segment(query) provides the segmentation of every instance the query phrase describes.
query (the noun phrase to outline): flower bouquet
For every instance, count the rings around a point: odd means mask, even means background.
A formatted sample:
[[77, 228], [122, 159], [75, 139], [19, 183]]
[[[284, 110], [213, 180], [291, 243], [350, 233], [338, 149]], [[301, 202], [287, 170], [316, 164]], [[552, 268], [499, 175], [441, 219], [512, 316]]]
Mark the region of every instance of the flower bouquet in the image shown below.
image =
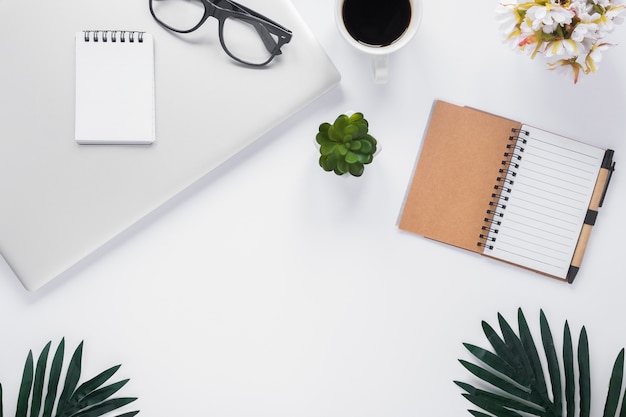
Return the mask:
[[613, 31], [615, 25], [624, 20], [619, 16], [626, 9], [621, 0], [538, 0], [530, 1], [516, 0], [515, 3], [501, 3], [497, 11], [502, 21], [501, 27], [507, 41], [515, 48], [529, 53], [532, 58], [540, 54], [548, 59], [548, 69], [563, 71], [572, 75], [576, 84], [581, 73], [587, 74], [597, 71], [602, 57], [602, 52], [609, 48], [610, 44], [602, 41], [607, 34]]

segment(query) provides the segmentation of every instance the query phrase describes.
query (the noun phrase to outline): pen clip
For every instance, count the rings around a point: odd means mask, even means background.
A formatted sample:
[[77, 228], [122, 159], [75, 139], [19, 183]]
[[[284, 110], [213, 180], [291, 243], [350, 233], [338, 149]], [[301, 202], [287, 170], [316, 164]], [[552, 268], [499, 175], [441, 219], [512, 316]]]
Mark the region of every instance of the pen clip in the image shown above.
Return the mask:
[[605, 184], [601, 199], [600, 198], [599, 206], [601, 207], [603, 203], [606, 193], [614, 171], [615, 169], [615, 162], [613, 162], [608, 169], [609, 171], [606, 183]]

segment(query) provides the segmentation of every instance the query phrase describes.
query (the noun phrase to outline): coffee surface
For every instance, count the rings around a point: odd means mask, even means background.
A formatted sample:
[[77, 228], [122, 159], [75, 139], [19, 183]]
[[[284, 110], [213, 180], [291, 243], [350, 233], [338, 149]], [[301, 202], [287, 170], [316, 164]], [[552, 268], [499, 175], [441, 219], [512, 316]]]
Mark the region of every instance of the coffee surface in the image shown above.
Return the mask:
[[345, 0], [342, 8], [343, 18], [347, 30], [354, 39], [364, 44], [374, 46], [385, 46], [391, 44], [401, 37], [409, 25], [411, 18], [411, 4], [409, 0]]

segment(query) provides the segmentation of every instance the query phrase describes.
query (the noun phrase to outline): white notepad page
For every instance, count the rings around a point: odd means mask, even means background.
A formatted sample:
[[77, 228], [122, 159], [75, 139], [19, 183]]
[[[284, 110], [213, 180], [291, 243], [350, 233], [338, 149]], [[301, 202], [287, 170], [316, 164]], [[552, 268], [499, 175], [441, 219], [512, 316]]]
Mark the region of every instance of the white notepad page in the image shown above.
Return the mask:
[[154, 46], [153, 37], [149, 33], [128, 31], [86, 31], [76, 33], [76, 90], [75, 131], [76, 141], [81, 144], [151, 144], [155, 139]]
[[[485, 254], [552, 275], [565, 278], [568, 272], [590, 202], [604, 155], [605, 150], [531, 127], [524, 125], [521, 131], [527, 131], [528, 135], [521, 135], [517, 143], [524, 151], [516, 150], [522, 160], [512, 159], [519, 164], [519, 168], [510, 170], [507, 174], [507, 183], [503, 187], [510, 187], [510, 193], [503, 191], [499, 202], [506, 207], [500, 210], [502, 217], [496, 216], [495, 220], [501, 222], [489, 234], [493, 246], [492, 250], [485, 251]], [[526, 138], [526, 144], [520, 141]]]

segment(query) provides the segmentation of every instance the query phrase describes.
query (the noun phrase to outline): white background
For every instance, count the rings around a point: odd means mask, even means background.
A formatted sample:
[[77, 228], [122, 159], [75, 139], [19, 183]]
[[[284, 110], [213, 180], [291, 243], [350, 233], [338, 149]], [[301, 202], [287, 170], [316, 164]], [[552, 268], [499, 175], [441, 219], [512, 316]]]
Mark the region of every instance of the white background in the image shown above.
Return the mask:
[[[343, 76], [341, 84], [123, 234], [96, 255], [34, 294], [26, 292], [5, 263], [0, 263], [0, 381], [3, 385], [6, 416], [13, 414], [23, 363], [29, 348], [38, 354], [48, 340], [66, 339], [68, 352], [84, 339], [84, 377], [89, 377], [111, 365], [123, 363], [119, 376], [132, 378], [122, 394], [140, 396], [135, 406], [148, 416], [398, 416], [467, 415], [468, 404], [452, 380], [475, 381], [456, 359], [469, 357], [461, 344], [468, 341], [488, 348], [481, 330], [481, 319], [496, 325], [498, 311], [513, 323], [518, 306], [524, 309], [531, 328], [538, 330], [539, 309], [545, 310], [559, 345], [564, 321], [568, 318], [574, 334], [585, 324], [590, 340], [594, 415], [601, 413], [612, 362], [626, 342], [625, 318], [626, 270], [624, 259], [626, 188], [621, 162], [625, 154], [626, 80], [626, 25], [617, 28], [610, 41], [617, 45], [606, 52], [599, 71], [574, 85], [570, 79], [546, 70], [543, 61], [514, 53], [501, 43], [494, 11], [497, 1], [425, 0], [423, 23], [414, 41], [390, 59], [390, 83], [376, 86], [372, 81], [368, 58], [352, 50], [340, 37], [333, 21], [333, 0], [293, 1]], [[399, 231], [396, 224], [433, 98], [472, 106], [616, 151], [617, 168], [577, 280], [571, 285]], [[318, 168], [314, 138], [319, 124], [349, 110], [363, 112], [383, 150], [360, 178], [339, 178]]]

